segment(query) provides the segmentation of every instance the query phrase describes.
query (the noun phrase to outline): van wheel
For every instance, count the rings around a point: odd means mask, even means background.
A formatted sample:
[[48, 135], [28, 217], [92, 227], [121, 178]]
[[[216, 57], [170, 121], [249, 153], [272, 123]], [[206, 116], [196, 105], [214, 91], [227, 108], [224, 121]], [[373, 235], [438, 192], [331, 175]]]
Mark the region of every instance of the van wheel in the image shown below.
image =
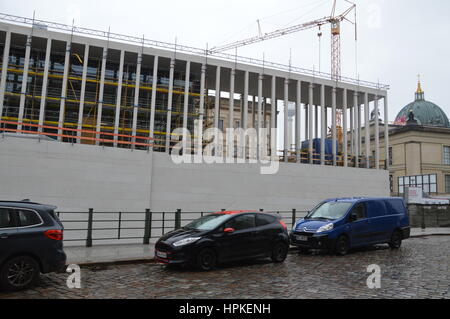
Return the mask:
[[216, 254], [214, 250], [209, 248], [204, 248], [206, 249], [201, 250], [197, 257], [197, 265], [196, 263], [197, 268], [203, 271], [208, 271], [213, 270], [216, 266], [217, 262], [217, 258]]
[[396, 230], [392, 235], [391, 240], [389, 243], [390, 248], [393, 249], [398, 249], [401, 247], [402, 243], [402, 235], [400, 231]]
[[340, 236], [337, 240], [335, 246], [335, 254], [339, 256], [345, 256], [348, 252], [350, 249], [350, 244], [349, 239], [345, 236]]
[[285, 244], [280, 242], [280, 243], [275, 244], [272, 251], [272, 255], [271, 258], [274, 263], [282, 263], [286, 260], [288, 253], [288, 246]]
[[32, 258], [27, 256], [20, 256], [12, 259], [6, 262], [2, 268], [0, 272], [0, 285], [7, 290], [12, 291], [18, 291], [23, 290], [27, 288], [35, 282], [39, 276], [40, 271], [39, 266], [36, 261]]

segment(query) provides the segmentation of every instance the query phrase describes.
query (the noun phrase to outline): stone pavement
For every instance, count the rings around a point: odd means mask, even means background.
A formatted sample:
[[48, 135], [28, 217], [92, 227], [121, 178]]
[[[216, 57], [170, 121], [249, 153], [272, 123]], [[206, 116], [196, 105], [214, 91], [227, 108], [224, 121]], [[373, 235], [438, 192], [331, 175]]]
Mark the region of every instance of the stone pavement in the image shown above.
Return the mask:
[[[65, 250], [68, 256], [68, 264], [76, 264], [83, 265], [87, 264], [110, 263], [135, 262], [152, 260], [154, 257], [154, 245], [130, 244], [132, 245], [115, 245], [95, 246], [91, 248], [81, 247], [66, 247]], [[414, 228], [411, 233], [411, 237], [418, 237], [434, 235], [450, 235], [450, 228], [429, 228], [425, 230]]]
[[[274, 264], [267, 260], [243, 262], [223, 265], [210, 272], [200, 272], [189, 269], [171, 270], [161, 265], [150, 263], [81, 267], [81, 289], [69, 289], [66, 285], [68, 274], [63, 273], [44, 275], [36, 286], [26, 291], [17, 293], [0, 293], [0, 299], [79, 299], [83, 298], [94, 299], [108, 298], [113, 299], [123, 299], [127, 298], [140, 299], [166, 298], [177, 299], [210, 299], [215, 298], [260, 299], [280, 298], [284, 299], [335, 298], [343, 299], [362, 298], [398, 298], [402, 299], [417, 298], [450, 299], [450, 236], [431, 236], [420, 238], [413, 238], [404, 242], [400, 250], [391, 250], [385, 245], [353, 251], [348, 256], [340, 257], [327, 254], [312, 255], [299, 255], [292, 252], [284, 264]], [[381, 269], [381, 289], [369, 289], [366, 283], [369, 276], [367, 266], [377, 264]]]

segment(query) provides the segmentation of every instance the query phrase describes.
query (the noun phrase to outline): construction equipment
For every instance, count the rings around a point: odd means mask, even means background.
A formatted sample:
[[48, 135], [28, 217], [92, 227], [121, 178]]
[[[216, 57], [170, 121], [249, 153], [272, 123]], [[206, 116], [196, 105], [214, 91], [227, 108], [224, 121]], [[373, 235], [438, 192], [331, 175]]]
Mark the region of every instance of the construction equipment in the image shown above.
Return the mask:
[[[357, 41], [356, 4], [346, 0], [351, 6], [341, 14], [336, 15], [336, 8], [337, 0], [334, 0], [332, 8], [331, 15], [326, 17], [309, 22], [262, 34], [260, 30], [258, 36], [215, 47], [210, 50], [211, 54], [227, 51], [241, 47], [265, 41], [312, 28], [317, 27], [321, 30], [322, 25], [331, 24], [331, 75], [333, 80], [340, 81], [341, 77], [341, 23], [345, 20], [355, 25], [355, 39]], [[342, 128], [342, 111], [339, 110], [337, 114], [337, 124], [339, 143], [342, 144], [342, 139], [343, 135]], [[355, 13], [355, 21], [351, 21], [347, 17], [353, 10]], [[261, 29], [259, 19], [258, 21], [259, 30]], [[321, 37], [323, 33], [319, 32], [319, 37]]]

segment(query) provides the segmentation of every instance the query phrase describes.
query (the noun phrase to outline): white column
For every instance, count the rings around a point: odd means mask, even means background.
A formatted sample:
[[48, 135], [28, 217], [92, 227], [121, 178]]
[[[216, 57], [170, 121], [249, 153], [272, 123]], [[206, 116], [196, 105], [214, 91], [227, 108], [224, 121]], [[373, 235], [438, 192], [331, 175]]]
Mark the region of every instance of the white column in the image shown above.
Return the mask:
[[32, 36], [30, 35], [27, 37], [26, 48], [24, 67], [23, 76], [21, 88], [20, 104], [19, 109], [18, 122], [19, 122], [18, 126], [18, 130], [22, 130], [22, 124], [24, 115], [26, 96], [27, 91], [28, 77], [30, 60], [31, 48]]
[[325, 147], [327, 135], [327, 130], [326, 111], [327, 113], [325, 102], [325, 85], [321, 85], [321, 124], [322, 122], [321, 129], [321, 147], [320, 151], [321, 159], [321, 165], [325, 165]]
[[337, 116], [336, 95], [337, 91], [336, 87], [333, 87], [332, 90], [332, 141], [333, 145], [332, 146], [333, 162], [333, 166], [337, 166], [337, 137]]
[[288, 161], [289, 151], [289, 147], [288, 143], [289, 143], [288, 139], [289, 139], [288, 129], [289, 125], [288, 120], [288, 116], [289, 96], [289, 79], [285, 79], [284, 90], [284, 162], [287, 163]]
[[[48, 80], [50, 61], [51, 51], [52, 41], [49, 37], [47, 40], [46, 51], [43, 80], [42, 85], [41, 98], [40, 105], [39, 120], [38, 124], [39, 126], [43, 126], [44, 124], [45, 110], [47, 94]], [[43, 131], [42, 127], [38, 127], [38, 132], [43, 132]]]
[[[82, 131], [83, 127], [84, 111], [85, 99], [85, 95], [87, 79], [87, 75], [89, 56], [89, 52], [90, 48], [88, 44], [86, 44], [85, 47], [83, 66], [82, 83], [80, 95], [80, 101], [79, 112], [77, 129]], [[78, 131], [77, 134], [78, 137], [81, 137], [82, 135], [80, 131]], [[77, 139], [77, 143], [81, 143], [82, 141], [81, 139]]]
[[6, 32], [5, 45], [3, 55], [2, 70], [1, 74], [0, 87], [0, 121], [3, 117], [4, 99], [6, 85], [7, 71], [9, 64], [9, 56], [11, 40], [11, 33], [12, 32], [8, 31]]
[[217, 65], [216, 74], [216, 82], [215, 95], [216, 93], [215, 99], [215, 103], [214, 122], [214, 128], [218, 129], [219, 127], [219, 122], [220, 106], [221, 88], [220, 90], [221, 84], [221, 67]]
[[[191, 145], [187, 145], [187, 135], [186, 131], [188, 128], [188, 120], [189, 106], [190, 76], [191, 62], [187, 60], [186, 65], [185, 84], [184, 101], [183, 122], [183, 129], [185, 129], [184, 133], [183, 134], [183, 154], [186, 154], [191, 152]], [[187, 149], [189, 146], [189, 150]]]
[[[236, 70], [231, 68], [230, 78], [230, 82], [229, 103], [229, 108], [228, 129], [230, 129], [226, 132], [228, 133], [227, 138], [227, 152], [226, 157], [231, 158], [235, 157], [234, 156], [234, 148], [233, 133], [232, 129], [234, 128], [234, 103], [235, 83]], [[258, 157], [258, 152], [257, 155]]]
[[[143, 57], [142, 53], [138, 53], [137, 61], [136, 74], [135, 88], [134, 97], [133, 112], [132, 129], [132, 133], [131, 135], [133, 136], [132, 141], [133, 143], [137, 141], [135, 137], [137, 134], [137, 124], [139, 107], [140, 87], [141, 76], [142, 66], [142, 61]], [[136, 145], [132, 145], [132, 149], [134, 149]]]
[[376, 169], [380, 169], [380, 149], [379, 132], [380, 134], [379, 127], [379, 97], [375, 95], [375, 153]]
[[[121, 49], [118, 77], [117, 95], [116, 106], [115, 117], [114, 134], [119, 134], [119, 125], [121, 109], [122, 90], [123, 80], [123, 73], [124, 63], [125, 51]], [[114, 136], [114, 147], [117, 147], [118, 136]]]
[[348, 108], [348, 104], [347, 89], [344, 89], [343, 96], [343, 145], [344, 163], [344, 167], [348, 167], [348, 117], [347, 113]]
[[319, 107], [320, 106], [316, 105], [314, 107], [314, 139], [319, 138]]
[[358, 140], [359, 150], [361, 157], [363, 153], [362, 142], [362, 113], [361, 111], [362, 105], [358, 103]]
[[385, 144], [385, 150], [386, 170], [390, 170], [390, 165], [389, 158], [390, 160], [389, 148], [390, 144], [389, 137], [389, 114], [388, 99], [387, 94], [384, 98], [384, 112], [385, 132], [384, 136]]
[[168, 100], [167, 116], [166, 129], [166, 145], [165, 149], [166, 153], [170, 153], [171, 149], [171, 131], [172, 129], [171, 124], [172, 118], [173, 96], [174, 77], [175, 65], [175, 60], [171, 58], [170, 67], [169, 83]]
[[354, 141], [354, 107], [353, 107], [349, 109], [350, 117], [350, 143], [351, 157], [353, 158], [355, 154]]
[[204, 64], [202, 64], [201, 69], [201, 73], [200, 94], [199, 117], [199, 122], [198, 135], [197, 140], [198, 138], [198, 150], [197, 155], [201, 156], [203, 152], [203, 138], [204, 118], [205, 98], [206, 74], [206, 70], [207, 66]]
[[259, 159], [261, 154], [261, 144], [260, 146], [261, 140], [261, 130], [263, 127], [262, 111], [263, 99], [262, 95], [263, 93], [263, 75], [259, 73], [258, 80], [258, 102], [257, 123], [257, 159]]
[[296, 127], [295, 131], [296, 147], [296, 155], [297, 163], [301, 163], [301, 149], [302, 145], [301, 136], [301, 103], [302, 99], [301, 94], [301, 80], [297, 80], [297, 91], [296, 114], [295, 123]]
[[243, 106], [243, 124], [242, 126], [244, 131], [248, 129], [248, 107], [249, 87], [249, 71], [245, 71], [244, 83], [244, 87]]
[[309, 153], [310, 161], [309, 159], [310, 164], [313, 164], [314, 147], [313, 142], [313, 106], [314, 102], [313, 100], [314, 88], [314, 84], [310, 82], [309, 89], [309, 95], [308, 116], [308, 129], [309, 149]]
[[[97, 116], [96, 131], [98, 132], [96, 135], [96, 139], [100, 138], [101, 127], [102, 117], [103, 102], [104, 92], [105, 77], [106, 71], [106, 65], [108, 53], [108, 48], [103, 48], [103, 52], [102, 65], [100, 82], [99, 95], [98, 108], [97, 112]], [[96, 141], [96, 145], [100, 145], [98, 141]]]
[[[64, 130], [62, 128], [64, 127], [65, 113], [66, 109], [67, 91], [68, 79], [70, 63], [71, 48], [71, 44], [69, 41], [66, 45], [66, 51], [64, 69], [61, 98], [58, 127], [59, 127], [58, 132], [58, 134], [64, 134]], [[62, 137], [58, 136], [58, 140], [62, 142]]]
[[234, 127], [234, 100], [235, 84], [235, 80], [236, 70], [234, 69], [231, 70], [230, 81], [230, 86], [229, 109], [229, 122], [228, 127], [231, 129], [235, 128]]
[[360, 147], [359, 140], [359, 115], [359, 111], [358, 92], [354, 92], [354, 99], [355, 127], [355, 143], [354, 141], [355, 146], [356, 166], [357, 167], [359, 167]]
[[[271, 131], [271, 140], [274, 142], [271, 142], [271, 147], [275, 146], [275, 149], [272, 148], [271, 151], [272, 156], [278, 152], [277, 147], [277, 136], [276, 132], [277, 124], [277, 109], [276, 88], [276, 76], [272, 76], [271, 95], [271, 126], [270, 124]], [[273, 137], [272, 135], [273, 133], [274, 135]]]
[[368, 97], [368, 93], [366, 92], [364, 93], [364, 97], [365, 109], [364, 107], [365, 113], [365, 143], [366, 163], [366, 168], [370, 168], [370, 152], [371, 148], [370, 131], [370, 110]]
[[[159, 57], [155, 55], [154, 59], [153, 72], [152, 94], [151, 104], [150, 117], [149, 138], [154, 140], [155, 122], [156, 107], [157, 89], [158, 81], [159, 61]], [[149, 144], [154, 145], [154, 141], [150, 139]], [[154, 147], [150, 147], [149, 150], [153, 152]]]

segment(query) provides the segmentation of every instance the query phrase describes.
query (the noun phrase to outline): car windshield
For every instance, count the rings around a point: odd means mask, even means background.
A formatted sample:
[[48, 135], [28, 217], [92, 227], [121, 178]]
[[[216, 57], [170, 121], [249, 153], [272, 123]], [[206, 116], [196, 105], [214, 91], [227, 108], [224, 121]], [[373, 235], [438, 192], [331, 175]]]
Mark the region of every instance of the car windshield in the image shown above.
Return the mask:
[[212, 230], [219, 226], [224, 222], [230, 218], [230, 215], [224, 214], [214, 214], [206, 216], [205, 216], [197, 220], [196, 220], [184, 227], [186, 229], [190, 229], [204, 231]]
[[327, 202], [320, 205], [313, 210], [306, 218], [309, 219], [317, 219], [332, 220], [336, 220], [342, 218], [348, 211], [353, 204], [344, 202]]

